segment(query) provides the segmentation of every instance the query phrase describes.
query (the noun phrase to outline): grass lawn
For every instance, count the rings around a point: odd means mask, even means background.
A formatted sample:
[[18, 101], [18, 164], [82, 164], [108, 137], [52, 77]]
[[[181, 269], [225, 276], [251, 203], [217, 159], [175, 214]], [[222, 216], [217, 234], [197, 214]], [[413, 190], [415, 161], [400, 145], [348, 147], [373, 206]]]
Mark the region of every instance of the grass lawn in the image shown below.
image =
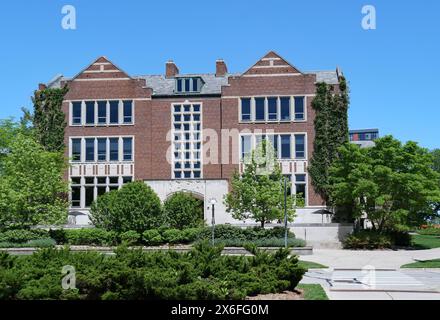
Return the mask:
[[328, 300], [328, 298], [324, 290], [321, 285], [317, 284], [299, 284], [296, 289], [300, 289], [304, 290], [304, 299], [307, 300]]
[[419, 261], [414, 263], [408, 264], [401, 266], [401, 268], [440, 268], [440, 259], [433, 259], [435, 260], [431, 260]]
[[439, 248], [440, 246], [440, 236], [432, 235], [414, 235], [412, 236], [413, 248], [418, 249], [426, 249]]
[[318, 263], [313, 262], [305, 261], [300, 260], [299, 263], [300, 266], [306, 269], [320, 269], [329, 268], [326, 266], [322, 265]]

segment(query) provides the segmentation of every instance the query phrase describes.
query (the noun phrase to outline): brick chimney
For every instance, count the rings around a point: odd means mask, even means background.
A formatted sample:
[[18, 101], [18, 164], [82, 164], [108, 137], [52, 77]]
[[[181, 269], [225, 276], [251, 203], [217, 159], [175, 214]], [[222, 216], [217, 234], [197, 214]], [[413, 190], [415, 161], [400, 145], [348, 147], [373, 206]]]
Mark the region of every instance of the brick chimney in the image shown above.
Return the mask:
[[217, 77], [226, 75], [227, 73], [227, 67], [225, 63], [222, 59], [218, 59], [217, 61], [216, 59], [216, 75]]
[[166, 64], [166, 78], [168, 78], [176, 76], [178, 73], [179, 75], [179, 70], [175, 64], [172, 60], [168, 60]]
[[41, 83], [39, 83], [38, 87], [38, 91], [42, 91], [48, 88], [47, 87], [45, 84]]

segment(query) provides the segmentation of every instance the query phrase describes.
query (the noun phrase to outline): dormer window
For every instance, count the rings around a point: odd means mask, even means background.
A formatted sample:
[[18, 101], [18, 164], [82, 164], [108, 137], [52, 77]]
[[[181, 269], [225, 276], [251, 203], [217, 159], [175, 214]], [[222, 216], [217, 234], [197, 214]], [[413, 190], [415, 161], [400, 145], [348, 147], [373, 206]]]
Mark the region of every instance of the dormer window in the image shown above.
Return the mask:
[[193, 93], [200, 92], [203, 81], [200, 77], [179, 77], [177, 78], [176, 79], [176, 85], [175, 92], [178, 93]]

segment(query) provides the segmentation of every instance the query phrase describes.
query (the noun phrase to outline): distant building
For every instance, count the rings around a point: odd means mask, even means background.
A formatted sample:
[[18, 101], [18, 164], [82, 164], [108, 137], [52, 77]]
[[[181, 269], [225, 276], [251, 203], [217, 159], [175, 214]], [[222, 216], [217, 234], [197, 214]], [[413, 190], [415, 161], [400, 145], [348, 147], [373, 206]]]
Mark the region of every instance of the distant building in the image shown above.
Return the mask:
[[360, 146], [361, 147], [369, 147], [374, 146], [374, 140], [378, 138], [379, 138], [379, 130], [377, 129], [362, 129], [360, 130], [350, 130], [349, 132], [349, 136], [350, 142], [351, 142]]

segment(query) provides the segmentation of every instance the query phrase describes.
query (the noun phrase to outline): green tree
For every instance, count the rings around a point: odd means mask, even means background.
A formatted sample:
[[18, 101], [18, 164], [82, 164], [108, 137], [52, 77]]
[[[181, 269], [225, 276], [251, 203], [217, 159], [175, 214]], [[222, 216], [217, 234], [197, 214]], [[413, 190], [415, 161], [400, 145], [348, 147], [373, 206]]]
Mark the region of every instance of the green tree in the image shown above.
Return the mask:
[[45, 151], [33, 138], [19, 133], [11, 144], [9, 150], [4, 159], [0, 182], [0, 228], [27, 227], [38, 224], [53, 224], [64, 223], [67, 218], [67, 185], [62, 178], [65, 167], [64, 159], [57, 153]]
[[37, 141], [48, 151], [64, 151], [65, 146], [64, 143], [64, 131], [66, 126], [65, 115], [62, 109], [62, 104], [65, 94], [69, 91], [66, 86], [63, 88], [48, 88], [41, 90], [36, 90], [32, 99], [34, 106], [34, 112], [32, 117]]
[[[440, 173], [440, 149], [436, 149], [431, 152], [431, 153], [433, 157], [433, 168], [436, 172]], [[440, 202], [434, 204], [435, 209], [434, 210], [435, 212], [439, 212], [440, 210]], [[440, 184], [440, 179], [439, 181], [439, 186]]]
[[165, 201], [164, 206], [164, 212], [166, 219], [167, 224], [172, 228], [181, 229], [193, 227], [197, 227], [203, 225], [204, 221], [204, 210], [203, 201], [195, 198], [190, 194], [183, 192], [177, 192], [172, 195]]
[[322, 83], [317, 83], [317, 93], [311, 105], [315, 111], [316, 115], [314, 123], [315, 129], [314, 152], [310, 164], [309, 171], [315, 191], [323, 197], [323, 199], [328, 200], [329, 194], [328, 186], [329, 184], [329, 169], [334, 161], [338, 156], [338, 148], [349, 140], [348, 135], [348, 117], [347, 113], [349, 104], [349, 90], [345, 78], [341, 76], [339, 79], [339, 86], [335, 88], [333, 85]]
[[[265, 224], [275, 220], [284, 220], [284, 191], [283, 176], [278, 163], [274, 156], [274, 150], [270, 143], [263, 140], [245, 161], [245, 167], [244, 171], [241, 175], [235, 172], [231, 181], [232, 188], [231, 192], [226, 195], [225, 202], [228, 212], [232, 213], [233, 218], [240, 220], [253, 219], [261, 224], [262, 229]], [[287, 208], [288, 220], [292, 221], [295, 214], [294, 203], [295, 197], [289, 194], [287, 197]]]
[[142, 181], [138, 181], [126, 184], [119, 190], [115, 190], [98, 197], [98, 199], [92, 203], [91, 210], [91, 219], [94, 225], [107, 230], [119, 232], [123, 232], [132, 230], [141, 233], [145, 230], [160, 227], [164, 222], [164, 217], [162, 213], [162, 209], [160, 200], [154, 191]]
[[403, 145], [391, 136], [387, 136], [375, 141], [375, 147], [362, 149], [355, 145], [347, 143], [339, 149], [339, 156], [330, 169], [330, 202], [336, 206], [343, 206], [351, 208], [351, 213], [354, 218], [359, 218], [364, 212], [376, 231], [382, 232], [387, 229], [397, 229], [401, 227], [417, 226], [434, 215], [432, 203], [440, 200], [439, 175], [432, 168], [432, 157], [427, 150], [420, 147], [414, 142], [408, 142]]

